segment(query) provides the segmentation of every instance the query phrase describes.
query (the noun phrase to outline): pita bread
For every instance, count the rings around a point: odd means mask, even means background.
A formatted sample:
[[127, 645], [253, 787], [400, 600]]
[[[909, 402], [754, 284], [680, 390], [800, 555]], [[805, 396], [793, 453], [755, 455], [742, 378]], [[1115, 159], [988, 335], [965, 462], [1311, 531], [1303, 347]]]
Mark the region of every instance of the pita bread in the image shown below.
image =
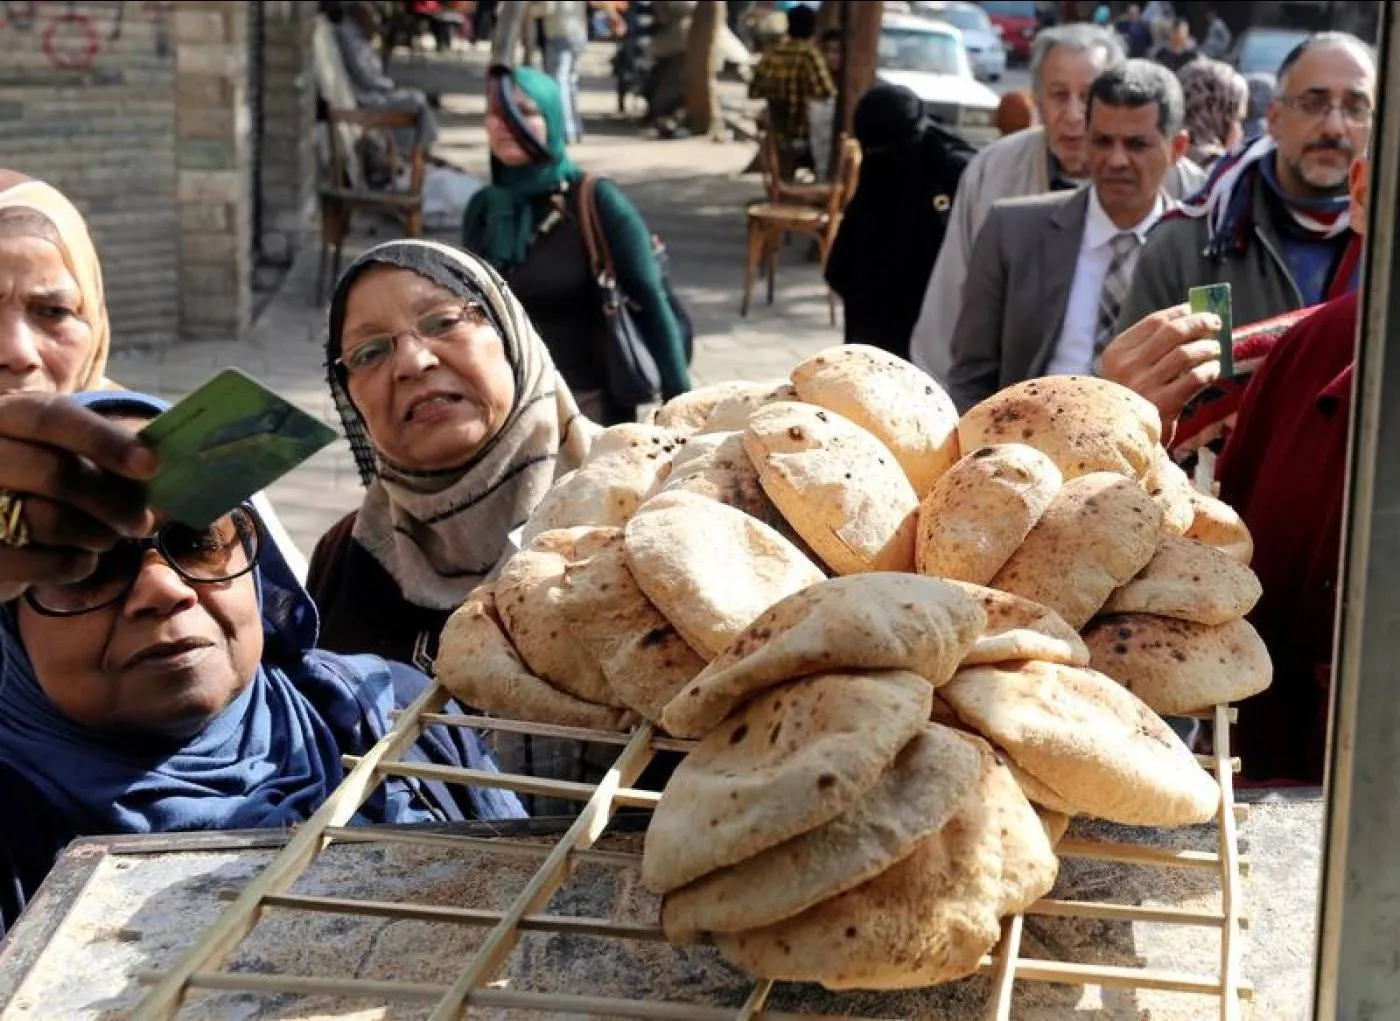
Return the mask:
[[1159, 446], [1154, 451], [1153, 462], [1142, 481], [1143, 486], [1162, 510], [1163, 530], [1176, 535], [1184, 535], [1190, 527], [1195, 513], [1191, 495], [1194, 488], [1186, 474], [1165, 449]]
[[796, 681], [758, 697], [701, 740], [673, 772], [647, 830], [642, 867], [642, 881], [652, 891], [664, 894], [831, 821], [851, 807], [877, 784], [901, 750], [925, 725], [933, 691], [924, 680], [906, 672], [887, 671], [868, 674], [827, 674]]
[[1059, 467], [1066, 480], [1096, 472], [1113, 472], [1140, 480], [1153, 463], [1154, 452], [1161, 439], [1160, 414], [1152, 404], [1128, 388], [1103, 379], [1081, 376], [1049, 376], [1018, 383], [1004, 389], [969, 410], [958, 424], [962, 450], [975, 450], [992, 444], [1024, 443], [1043, 451]]
[[[538, 504], [523, 528], [522, 535], [527, 544], [544, 531], [580, 526], [622, 527], [640, 505], [670, 475], [672, 455], [683, 446], [684, 439], [663, 440], [663, 430], [643, 425], [616, 426], [600, 435], [601, 450], [596, 444], [588, 462], [578, 469], [561, 476]], [[649, 430], [652, 435], [642, 434], [640, 430]]]
[[1122, 684], [1156, 712], [1165, 715], [1179, 715], [1208, 709], [1216, 705], [1239, 702], [1268, 688], [1273, 677], [1269, 652], [1253, 627], [1242, 619], [1214, 626], [1143, 614], [1123, 614], [1098, 618], [1085, 633], [1095, 669]]
[[1228, 505], [1193, 488], [1190, 495], [1194, 511], [1194, 518], [1186, 533], [1187, 537], [1217, 548], [1241, 563], [1249, 564], [1252, 560], [1254, 546], [1249, 530], [1237, 512]]
[[1047, 456], [1021, 443], [979, 448], [963, 457], [939, 479], [924, 499], [919, 510], [915, 568], [922, 574], [971, 582], [985, 586], [1013, 554], [1042, 515], [1063, 483], [1061, 472]]
[[779, 922], [856, 886], [913, 852], [920, 840], [940, 830], [974, 788], [981, 765], [976, 749], [949, 729], [928, 723], [900, 752], [888, 773], [849, 809], [831, 821], [729, 867], [711, 873], [665, 897], [661, 918], [666, 935], [674, 942], [687, 942], [703, 931], [738, 932]]
[[1078, 809], [1044, 783], [1020, 768], [1009, 755], [1003, 755], [1002, 760], [1028, 800], [1034, 805], [1051, 813], [1061, 815], [1067, 818], [1079, 814]]
[[626, 527], [625, 544], [629, 569], [647, 598], [674, 624], [688, 644], [704, 657], [712, 657], [724, 648], [765, 609], [784, 597], [825, 579], [821, 571], [779, 533], [743, 512], [692, 493], [668, 491], [648, 501]]
[[726, 381], [701, 387], [675, 397], [658, 408], [654, 416], [654, 424], [683, 435], [694, 433], [703, 427], [714, 408], [721, 400], [733, 394], [762, 384], [743, 381]]
[[434, 671], [438, 681], [457, 699], [472, 709], [539, 723], [613, 731], [625, 730], [635, 722], [635, 716], [626, 710], [590, 703], [563, 693], [529, 672], [507, 637], [495, 611], [492, 585], [481, 585], [449, 619], [442, 634]]
[[600, 666], [612, 694], [621, 702], [653, 722], [659, 722], [662, 710], [678, 690], [701, 670], [705, 663], [684, 641], [671, 623], [648, 601], [628, 570], [622, 533], [613, 531], [605, 548], [568, 565], [556, 598], [558, 614], [580, 644]]
[[1154, 557], [1138, 574], [1111, 595], [1101, 610], [1105, 613], [1146, 613], [1217, 626], [1242, 617], [1253, 609], [1262, 595], [1260, 582], [1252, 570], [1222, 551], [1192, 539], [1166, 535], [1160, 538]]
[[743, 431], [752, 413], [761, 407], [780, 401], [798, 401], [797, 392], [788, 380], [782, 379], [763, 383], [758, 383], [725, 397], [715, 405], [699, 433]]
[[705, 446], [707, 440], [722, 437], [722, 441], [714, 444], [708, 456], [687, 460], [682, 470], [674, 473], [660, 492], [684, 491], [694, 493], [741, 510], [772, 528], [798, 548], [808, 559], [818, 566], [820, 559], [792, 528], [764, 491], [758, 474], [744, 449], [742, 433], [697, 434], [689, 444], [693, 446]]
[[[730, 961], [753, 974], [770, 979], [819, 982], [830, 989], [889, 989], [923, 987], [971, 975], [1000, 936], [999, 916], [1024, 899], [1037, 877], [1054, 876], [1054, 857], [1041, 824], [1007, 773], [983, 744], [978, 750], [982, 766], [976, 788], [941, 831], [920, 843], [913, 853], [873, 879], [785, 921], [748, 932], [715, 935], [715, 944]], [[1004, 857], [1008, 847], [1015, 858], [1008, 864]], [[1042, 853], [1038, 862], [1031, 860], [1037, 846]]]
[[922, 498], [946, 470], [958, 459], [957, 412], [951, 399], [933, 378], [907, 361], [881, 349], [863, 344], [845, 344], [828, 348], [800, 363], [790, 374], [799, 400], [834, 411], [872, 434], [892, 452], [918, 497]]
[[1082, 812], [1125, 825], [1172, 826], [1202, 823], [1214, 817], [1221, 793], [1215, 780], [1196, 763], [1194, 755], [1158, 715], [1121, 685], [1094, 670], [1028, 661], [1011, 669], [995, 666], [964, 669], [940, 692], [960, 718], [1004, 750], [1022, 768]]
[[987, 617], [986, 629], [967, 652], [960, 665], [967, 666], [1030, 659], [1081, 666], [1089, 666], [1089, 653], [1078, 633], [1050, 608], [1009, 593], [964, 582], [951, 582], [979, 603]]
[[1161, 511], [1140, 485], [1117, 474], [1102, 472], [1076, 477], [1065, 484], [1020, 547], [991, 581], [991, 586], [1043, 604], [1056, 611], [1072, 628], [1082, 628], [1102, 607], [1114, 590], [1136, 575], [1152, 558], [1160, 531]]
[[1007, 767], [1005, 758], [979, 737], [964, 734], [963, 739], [978, 748], [983, 762], [982, 795], [985, 805], [990, 808], [1002, 845], [1002, 855], [1000, 916], [1019, 913], [1049, 892], [1058, 874], [1058, 862], [1045, 827], [1036, 811]]
[[547, 549], [536, 548], [519, 551], [505, 564], [494, 584], [495, 606], [508, 636], [531, 672], [565, 693], [589, 702], [621, 706], [621, 701], [611, 689], [599, 664], [562, 621], [558, 608], [558, 596], [567, 563], [567, 555]]
[[661, 717], [668, 732], [685, 738], [707, 733], [749, 697], [792, 678], [835, 670], [898, 669], [912, 671], [934, 686], [946, 682], [984, 626], [986, 618], [973, 599], [949, 583], [914, 575], [881, 573], [826, 580], [786, 597], [760, 615], [672, 700]]
[[713, 466], [720, 447], [733, 437], [739, 437], [739, 446], [742, 453], [742, 431], [695, 434], [686, 437], [686, 443], [678, 449], [672, 460], [672, 471], [660, 489], [664, 490], [689, 475], [705, 471]]
[[890, 451], [869, 433], [835, 412], [796, 402], [779, 402], [760, 409], [752, 415], [745, 431], [745, 448], [758, 471], [764, 490], [796, 531], [837, 575], [869, 571], [901, 571], [913, 569], [917, 497]]
[[1034, 806], [1053, 849], [1061, 841], [1068, 830], [1070, 823], [1070, 815], [1050, 810], [1040, 806]]

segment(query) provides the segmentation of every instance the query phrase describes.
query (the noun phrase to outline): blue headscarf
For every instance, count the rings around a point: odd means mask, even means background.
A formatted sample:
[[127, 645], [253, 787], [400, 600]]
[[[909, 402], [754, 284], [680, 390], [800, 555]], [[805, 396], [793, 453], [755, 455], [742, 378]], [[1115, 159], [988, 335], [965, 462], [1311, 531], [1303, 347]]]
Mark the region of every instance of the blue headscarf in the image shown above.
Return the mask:
[[[340, 755], [362, 753], [387, 732], [392, 711], [423, 690], [428, 682], [418, 671], [371, 656], [340, 656], [315, 649], [318, 621], [314, 604], [265, 530], [254, 576], [263, 620], [265, 647], [261, 665], [249, 686], [197, 735], [177, 747], [117, 743], [70, 720], [47, 698], [35, 677], [10, 613], [0, 608], [0, 763], [28, 782], [64, 822], [71, 835], [283, 827], [306, 820], [344, 778]], [[416, 781], [392, 779], [380, 785], [357, 817], [358, 822], [410, 823], [463, 817], [442, 803], [451, 799]], [[495, 768], [476, 733], [434, 728], [407, 757], [489, 770]], [[163, 400], [136, 393], [107, 391], [76, 396], [81, 404], [104, 413], [151, 417], [169, 407]], [[471, 788], [469, 810], [479, 818], [520, 817], [525, 812], [509, 792]]]

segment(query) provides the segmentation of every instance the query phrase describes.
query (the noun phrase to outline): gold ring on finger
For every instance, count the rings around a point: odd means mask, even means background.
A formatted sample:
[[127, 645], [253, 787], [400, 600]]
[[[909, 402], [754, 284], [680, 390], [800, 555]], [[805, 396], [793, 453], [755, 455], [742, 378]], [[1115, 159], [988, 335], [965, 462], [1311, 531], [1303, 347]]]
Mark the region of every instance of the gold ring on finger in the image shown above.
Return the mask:
[[24, 518], [24, 497], [7, 490], [0, 490], [0, 544], [11, 548], [18, 549], [27, 546], [30, 540], [28, 525]]

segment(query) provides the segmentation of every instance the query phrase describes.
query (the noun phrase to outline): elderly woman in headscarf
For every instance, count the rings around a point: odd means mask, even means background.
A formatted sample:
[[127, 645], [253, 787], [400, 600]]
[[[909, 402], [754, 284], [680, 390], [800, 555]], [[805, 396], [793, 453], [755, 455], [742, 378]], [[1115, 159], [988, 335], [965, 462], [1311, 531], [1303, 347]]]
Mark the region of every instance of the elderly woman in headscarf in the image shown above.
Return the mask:
[[[604, 357], [606, 329], [601, 297], [581, 226], [580, 186], [586, 176], [567, 156], [563, 100], [557, 83], [542, 72], [527, 68], [494, 69], [489, 79], [485, 126], [491, 154], [491, 185], [475, 193], [463, 216], [463, 247], [486, 260], [501, 274], [525, 309], [586, 414], [605, 426], [635, 420], [637, 410], [608, 394]], [[612, 180], [598, 178], [595, 191], [597, 222], [613, 261], [618, 286], [627, 299], [642, 338], [658, 366], [663, 398], [668, 399], [690, 389], [683, 325], [670, 303], [652, 236], [639, 212]]]
[[1249, 96], [1248, 83], [1235, 69], [1219, 61], [1202, 57], [1187, 64], [1178, 73], [1185, 100], [1185, 126], [1190, 137], [1189, 158], [1203, 169], [1207, 169], [1223, 155], [1236, 149], [1244, 139], [1243, 121], [1246, 115]]
[[[150, 522], [139, 483], [155, 472], [154, 458], [134, 436], [58, 395], [115, 386], [104, 377], [111, 341], [99, 259], [82, 215], [60, 191], [14, 171], [0, 170], [0, 599], [14, 598], [30, 583], [74, 579], [91, 570], [96, 554], [124, 535], [145, 535]], [[305, 564], [260, 496], [256, 500], [271, 533], [283, 544], [298, 575], [305, 574]]]
[[521, 527], [558, 476], [580, 465], [593, 433], [521, 305], [495, 271], [480, 259], [437, 242], [401, 239], [366, 251], [342, 276], [331, 299], [327, 356], [329, 384], [367, 489], [362, 505], [323, 536], [312, 557], [309, 586], [320, 608], [325, 646], [336, 651], [368, 652], [425, 665], [435, 657], [438, 637], [450, 613], [516, 548], [511, 534]]
[[[294, 826], [315, 813], [343, 778], [342, 755], [362, 754], [389, 730], [394, 712], [417, 701], [431, 682], [415, 669], [369, 656], [343, 657], [318, 650], [316, 610], [252, 507], [246, 504], [201, 531], [164, 520], [140, 539], [125, 539], [102, 553], [96, 570], [81, 581], [36, 584], [0, 610], [0, 816], [0, 918], [9, 925], [68, 841], [83, 835]], [[360, 806], [346, 806], [343, 820], [368, 823], [442, 822], [473, 818], [522, 817], [520, 801], [507, 792], [390, 777]], [[495, 767], [475, 731], [435, 726], [407, 753], [410, 760], [490, 771]], [[129, 432], [166, 408], [162, 401], [141, 394], [105, 391], [80, 395], [78, 402]]]
[[953, 199], [963, 171], [975, 151], [968, 144], [927, 117], [917, 95], [904, 86], [877, 81], [861, 98], [854, 113], [854, 131], [863, 151], [858, 186], [844, 214], [825, 271], [826, 280], [844, 302], [845, 342], [871, 344], [908, 359], [910, 335], [919, 316], [928, 279], [942, 243]]

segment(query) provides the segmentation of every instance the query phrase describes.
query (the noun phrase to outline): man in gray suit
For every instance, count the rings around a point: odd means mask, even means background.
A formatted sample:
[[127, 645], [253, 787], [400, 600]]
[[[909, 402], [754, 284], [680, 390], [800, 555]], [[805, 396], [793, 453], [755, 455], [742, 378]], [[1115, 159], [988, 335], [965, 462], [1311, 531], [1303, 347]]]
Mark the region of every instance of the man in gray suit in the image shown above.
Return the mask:
[[1113, 328], [1144, 238], [1170, 206], [1161, 186], [1166, 175], [1187, 150], [1188, 137], [1182, 126], [1184, 102], [1180, 85], [1170, 72], [1148, 60], [1131, 60], [1103, 71], [1089, 88], [1088, 119], [1091, 183], [1077, 190], [1002, 201], [995, 204], [975, 242], [953, 339], [948, 391], [962, 411], [1009, 384], [1047, 374], [1093, 373], [1099, 353], [1113, 336]]

